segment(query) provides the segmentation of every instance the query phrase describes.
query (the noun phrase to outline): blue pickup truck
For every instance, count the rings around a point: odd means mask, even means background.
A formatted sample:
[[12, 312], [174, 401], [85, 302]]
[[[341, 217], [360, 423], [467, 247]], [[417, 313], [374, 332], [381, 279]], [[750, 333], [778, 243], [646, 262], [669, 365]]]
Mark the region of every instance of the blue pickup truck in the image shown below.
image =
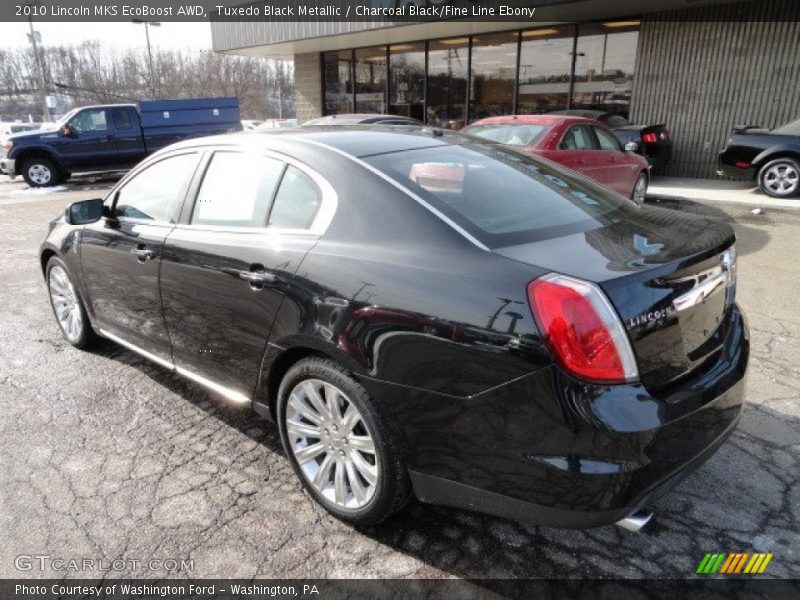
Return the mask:
[[234, 98], [210, 98], [203, 99], [169, 100], [148, 101], [137, 104], [124, 104], [89, 106], [75, 109], [66, 115], [52, 128], [10, 136], [3, 144], [4, 156], [0, 153], [0, 172], [13, 176], [19, 173], [32, 188], [56, 185], [74, 173], [127, 169], [162, 147], [183, 139], [242, 130], [238, 100]]

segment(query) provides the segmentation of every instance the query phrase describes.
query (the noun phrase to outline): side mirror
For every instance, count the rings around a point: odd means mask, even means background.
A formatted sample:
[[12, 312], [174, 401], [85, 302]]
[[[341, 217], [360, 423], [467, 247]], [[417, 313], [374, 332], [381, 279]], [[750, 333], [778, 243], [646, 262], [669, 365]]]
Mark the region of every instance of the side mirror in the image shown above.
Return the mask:
[[65, 124], [62, 128], [61, 132], [63, 136], [69, 137], [73, 137], [75, 134], [74, 130], [73, 130], [69, 124]]
[[68, 224], [75, 225], [84, 225], [98, 221], [103, 216], [104, 210], [104, 204], [102, 199], [91, 199], [89, 200], [75, 202], [68, 205], [65, 211], [65, 219]]
[[638, 143], [634, 141], [629, 141], [631, 142], [626, 143], [624, 147], [625, 152], [630, 152], [637, 153], [639, 150], [639, 145]]

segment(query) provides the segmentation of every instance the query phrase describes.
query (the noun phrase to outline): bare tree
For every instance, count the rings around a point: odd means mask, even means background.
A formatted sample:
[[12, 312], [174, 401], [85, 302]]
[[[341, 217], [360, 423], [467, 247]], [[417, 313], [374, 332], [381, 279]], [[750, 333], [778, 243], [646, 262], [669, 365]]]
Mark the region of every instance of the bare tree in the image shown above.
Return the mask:
[[[294, 116], [293, 95], [293, 70], [290, 62], [176, 50], [155, 50], [153, 54], [153, 69], [157, 98], [190, 98], [220, 96], [236, 96], [240, 102], [243, 118], [258, 119]], [[45, 75], [49, 92], [57, 96], [59, 105], [54, 112], [62, 114], [72, 107], [88, 104], [149, 99], [149, 70], [146, 53], [135, 50], [119, 50], [93, 42], [85, 42], [79, 45], [46, 47], [42, 49]], [[0, 120], [12, 119], [41, 118], [41, 110], [34, 98], [38, 88], [33, 54], [30, 49], [0, 50]]]

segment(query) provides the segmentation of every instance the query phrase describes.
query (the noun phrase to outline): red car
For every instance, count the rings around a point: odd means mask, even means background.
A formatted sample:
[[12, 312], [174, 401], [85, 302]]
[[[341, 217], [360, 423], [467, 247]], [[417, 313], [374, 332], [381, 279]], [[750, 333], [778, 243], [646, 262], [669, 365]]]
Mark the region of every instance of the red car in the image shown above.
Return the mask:
[[637, 153], [638, 147], [634, 141], [624, 148], [610, 130], [599, 121], [578, 117], [559, 115], [520, 115], [492, 117], [477, 121], [465, 128], [463, 132], [517, 147], [521, 151], [538, 155], [576, 171], [610, 188], [640, 204], [644, 201], [649, 180], [649, 168], [646, 159]]

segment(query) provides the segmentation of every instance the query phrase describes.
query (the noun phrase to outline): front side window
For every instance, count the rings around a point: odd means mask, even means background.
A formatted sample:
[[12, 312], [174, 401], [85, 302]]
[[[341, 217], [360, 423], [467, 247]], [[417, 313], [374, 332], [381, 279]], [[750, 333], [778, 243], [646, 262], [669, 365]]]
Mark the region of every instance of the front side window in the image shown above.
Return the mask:
[[590, 126], [583, 125], [577, 125], [571, 127], [564, 136], [560, 148], [563, 150], [592, 150], [597, 149]]
[[479, 142], [466, 142], [461, 144], [395, 152], [367, 157], [366, 161], [425, 200], [489, 247], [501, 247], [590, 230], [626, 216], [627, 200], [568, 171], [555, 168], [533, 157], [491, 144]]
[[268, 222], [269, 226], [274, 227], [292, 229], [307, 229], [311, 227], [319, 210], [322, 198], [319, 188], [310, 177], [295, 167], [288, 165], [275, 198]]
[[216, 152], [213, 157], [206, 171], [194, 205], [191, 221], [192, 225], [206, 225], [240, 227], [265, 227], [267, 214], [274, 191], [283, 170], [284, 162], [269, 157], [232, 152]]
[[599, 142], [601, 150], [616, 151], [621, 151], [622, 149], [619, 142], [615, 136], [603, 128], [595, 127], [594, 130]]
[[181, 195], [196, 166], [197, 153], [189, 153], [166, 158], [140, 171], [117, 192], [113, 215], [118, 218], [130, 218], [161, 222], [172, 222], [171, 218], [176, 205], [181, 199]]
[[106, 110], [101, 109], [95, 110], [86, 110], [79, 113], [69, 122], [70, 127], [74, 132], [78, 134], [90, 132], [103, 132], [108, 130], [106, 115]]

